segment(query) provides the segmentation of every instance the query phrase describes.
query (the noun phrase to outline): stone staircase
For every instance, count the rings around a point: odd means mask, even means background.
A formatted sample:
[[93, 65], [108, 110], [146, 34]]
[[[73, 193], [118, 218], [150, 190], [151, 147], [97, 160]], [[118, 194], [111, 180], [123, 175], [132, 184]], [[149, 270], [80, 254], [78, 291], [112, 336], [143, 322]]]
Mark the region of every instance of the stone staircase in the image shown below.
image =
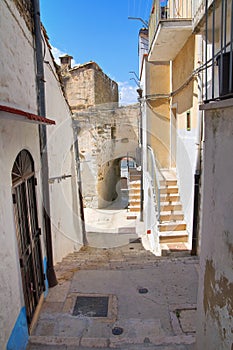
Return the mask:
[[140, 212], [140, 206], [141, 186], [141, 171], [139, 171], [136, 169], [130, 169], [129, 172], [129, 203], [128, 208], [130, 212], [136, 213]]
[[161, 188], [160, 189], [160, 220], [159, 227], [160, 243], [162, 255], [166, 255], [170, 251], [188, 251], [188, 246], [187, 244], [188, 240], [188, 235], [186, 229], [186, 224], [184, 220], [184, 216], [181, 202], [180, 201], [179, 191], [177, 183], [176, 174], [171, 170], [163, 170], [162, 173], [165, 179], [160, 181]]

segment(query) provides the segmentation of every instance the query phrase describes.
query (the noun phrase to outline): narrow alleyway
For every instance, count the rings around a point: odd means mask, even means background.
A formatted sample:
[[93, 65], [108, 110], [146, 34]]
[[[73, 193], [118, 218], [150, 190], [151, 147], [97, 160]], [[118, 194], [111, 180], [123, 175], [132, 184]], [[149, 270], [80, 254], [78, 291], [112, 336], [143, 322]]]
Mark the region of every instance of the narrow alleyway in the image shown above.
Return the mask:
[[[123, 350], [132, 349], [139, 350], [150, 349], [177, 350], [194, 349], [195, 337], [195, 320], [197, 293], [198, 265], [197, 258], [188, 256], [180, 257], [160, 258], [145, 250], [136, 234], [135, 222], [129, 225], [135, 229], [134, 234], [122, 229], [116, 231], [112, 220], [106, 222], [112, 229], [109, 234], [97, 232], [95, 242], [101, 244], [103, 243], [103, 236], [114, 237], [115, 242], [122, 243], [110, 248], [88, 246], [83, 248], [78, 252], [68, 255], [63, 261], [55, 266], [59, 284], [51, 289], [42, 307], [37, 325], [30, 338], [28, 350], [63, 349], [71, 350], [78, 349], [105, 349], [115, 348]], [[122, 221], [127, 212], [123, 211], [114, 214], [119, 218], [122, 214]], [[102, 210], [102, 216], [99, 222], [108, 214]]]

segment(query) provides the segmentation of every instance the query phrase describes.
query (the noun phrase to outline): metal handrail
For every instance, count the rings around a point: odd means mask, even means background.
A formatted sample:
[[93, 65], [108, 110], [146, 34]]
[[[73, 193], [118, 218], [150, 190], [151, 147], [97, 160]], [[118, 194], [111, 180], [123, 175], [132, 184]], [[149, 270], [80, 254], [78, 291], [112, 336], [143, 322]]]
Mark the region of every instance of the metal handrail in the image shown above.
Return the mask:
[[155, 193], [154, 193], [157, 205], [157, 213], [158, 221], [160, 221], [160, 191], [161, 187], [160, 182], [161, 180], [165, 181], [165, 178], [161, 171], [158, 160], [157, 160], [155, 156], [152, 148], [148, 145], [147, 147], [150, 153], [150, 155], [152, 162], [151, 176], [152, 180], [152, 187]]

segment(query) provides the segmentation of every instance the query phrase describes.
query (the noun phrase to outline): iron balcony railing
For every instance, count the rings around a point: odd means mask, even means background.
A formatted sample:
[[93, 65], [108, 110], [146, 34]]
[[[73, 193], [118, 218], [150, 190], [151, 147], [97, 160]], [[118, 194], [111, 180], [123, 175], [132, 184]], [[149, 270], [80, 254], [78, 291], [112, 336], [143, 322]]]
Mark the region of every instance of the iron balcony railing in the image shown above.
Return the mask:
[[154, 34], [158, 25], [160, 21], [174, 20], [183, 19], [191, 19], [192, 17], [192, 0], [154, 0], [151, 12], [149, 23], [149, 45], [150, 47], [154, 37]]
[[202, 67], [199, 67], [204, 71], [203, 84], [204, 88], [203, 95], [204, 102], [206, 102], [225, 99], [233, 97], [233, 0], [206, 0], [198, 1], [196, 0], [194, 10], [194, 31], [203, 33], [204, 41], [204, 61]]

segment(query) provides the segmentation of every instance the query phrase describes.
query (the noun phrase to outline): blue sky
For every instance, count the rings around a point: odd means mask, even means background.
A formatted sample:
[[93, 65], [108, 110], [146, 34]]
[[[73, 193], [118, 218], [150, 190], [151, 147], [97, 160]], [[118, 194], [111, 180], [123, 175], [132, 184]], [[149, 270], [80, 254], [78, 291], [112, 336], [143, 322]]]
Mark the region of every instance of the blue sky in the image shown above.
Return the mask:
[[53, 49], [54, 57], [67, 53], [73, 56], [74, 60], [74, 64], [81, 64], [91, 60], [96, 62], [110, 78], [119, 83], [120, 101], [123, 103], [132, 103], [137, 101], [136, 84], [131, 78], [135, 78], [134, 74], [130, 74], [129, 71], [134, 71], [138, 76], [138, 34], [141, 27], [143, 27], [143, 22], [136, 20], [129, 20], [128, 17], [140, 17], [144, 20], [148, 20], [153, 0], [66, 0], [40, 0], [41, 14], [42, 21], [47, 31]]

